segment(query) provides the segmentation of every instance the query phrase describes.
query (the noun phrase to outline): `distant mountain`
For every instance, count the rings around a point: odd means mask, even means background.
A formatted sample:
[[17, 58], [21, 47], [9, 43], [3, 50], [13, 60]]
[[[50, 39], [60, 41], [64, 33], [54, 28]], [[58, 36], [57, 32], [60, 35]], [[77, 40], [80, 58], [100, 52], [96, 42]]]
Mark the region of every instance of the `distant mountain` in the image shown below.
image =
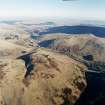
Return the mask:
[[101, 37], [105, 37], [105, 27], [95, 26], [88, 26], [82, 25], [79, 25], [75, 26], [62, 26], [50, 28], [43, 32], [38, 33], [41, 35], [52, 33], [59, 33], [72, 34], [94, 34], [96, 36]]

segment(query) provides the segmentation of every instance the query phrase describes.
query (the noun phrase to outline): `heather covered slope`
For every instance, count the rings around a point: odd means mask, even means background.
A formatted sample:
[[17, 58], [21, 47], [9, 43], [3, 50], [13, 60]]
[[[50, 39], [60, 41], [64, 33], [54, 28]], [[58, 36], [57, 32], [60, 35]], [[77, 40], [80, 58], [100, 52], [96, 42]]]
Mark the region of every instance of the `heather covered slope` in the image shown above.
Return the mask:
[[0, 59], [0, 68], [1, 66], [0, 72], [1, 70], [0, 79], [0, 105], [48, 105], [63, 105], [68, 104], [72, 105], [77, 101], [80, 96], [80, 95], [84, 90], [86, 86], [85, 75], [85, 71], [86, 67], [82, 64], [64, 55], [57, 53], [50, 51], [52, 50], [44, 49], [40, 48], [30, 54], [28, 54], [18, 57], [18, 59], [8, 59], [6, 60]]

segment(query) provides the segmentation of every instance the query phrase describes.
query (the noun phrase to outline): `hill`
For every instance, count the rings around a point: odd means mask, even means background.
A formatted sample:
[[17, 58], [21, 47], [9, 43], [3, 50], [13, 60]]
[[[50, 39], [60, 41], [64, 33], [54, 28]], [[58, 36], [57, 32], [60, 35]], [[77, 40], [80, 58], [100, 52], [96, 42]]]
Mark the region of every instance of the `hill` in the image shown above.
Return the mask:
[[105, 27], [92, 26], [78, 25], [76, 26], [61, 26], [50, 28], [48, 28], [48, 29], [44, 31], [39, 33], [41, 35], [49, 34], [54, 33], [59, 33], [72, 34], [94, 34], [96, 36], [101, 37], [105, 37]]
[[105, 61], [105, 56], [104, 58], [105, 54], [105, 38], [100, 38], [95, 36], [91, 34], [89, 35], [85, 34], [81, 35], [64, 35], [66, 34], [62, 35], [63, 34], [59, 35], [60, 34], [56, 35], [58, 34], [53, 35], [55, 34], [51, 34], [43, 36], [40, 40], [41, 40], [39, 44], [42, 47], [52, 48], [53, 49], [59, 51], [63, 53], [65, 53], [69, 55], [74, 55], [75, 57], [83, 60], [84, 58], [84, 60], [88, 60], [88, 58], [86, 59], [86, 56], [91, 55], [94, 59], [94, 61]]
[[85, 71], [86, 67], [82, 64], [74, 60], [73, 59], [61, 54], [53, 52], [50, 50], [41, 48], [36, 50], [33, 53], [24, 55], [19, 57], [17, 58], [19, 59], [5, 59], [7, 60], [0, 59], [0, 66], [1, 70], [0, 77], [0, 105], [48, 105], [63, 105], [67, 104], [72, 105], [77, 101], [80, 96], [80, 95], [84, 90], [86, 86], [85, 75]]

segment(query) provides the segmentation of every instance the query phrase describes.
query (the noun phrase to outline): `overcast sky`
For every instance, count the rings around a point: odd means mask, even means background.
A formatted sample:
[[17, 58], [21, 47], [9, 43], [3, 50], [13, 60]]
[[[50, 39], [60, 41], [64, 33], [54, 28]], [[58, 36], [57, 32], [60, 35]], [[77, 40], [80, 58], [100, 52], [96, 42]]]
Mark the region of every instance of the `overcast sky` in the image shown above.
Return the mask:
[[61, 0], [0, 0], [0, 17], [32, 17], [64, 17], [72, 18], [83, 19], [87, 19], [98, 20], [96, 19], [102, 20], [100, 19], [105, 20], [105, 0], [76, 0], [68, 1], [70, 0], [65, 1]]

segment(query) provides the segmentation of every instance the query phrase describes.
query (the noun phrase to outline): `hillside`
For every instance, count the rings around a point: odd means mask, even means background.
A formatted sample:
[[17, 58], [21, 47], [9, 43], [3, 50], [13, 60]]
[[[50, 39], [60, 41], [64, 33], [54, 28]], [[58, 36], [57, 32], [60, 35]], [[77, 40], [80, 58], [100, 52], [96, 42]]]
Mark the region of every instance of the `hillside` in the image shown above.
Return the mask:
[[0, 72], [1, 70], [0, 77], [0, 105], [48, 105], [63, 105], [67, 104], [72, 105], [77, 101], [80, 96], [80, 95], [84, 90], [86, 86], [85, 75], [85, 71], [86, 67], [82, 64], [64, 55], [57, 53], [51, 51], [51, 50], [41, 48], [36, 50], [33, 53], [24, 55], [19, 57], [16, 59], [10, 59], [12, 58], [6, 59], [0, 59]]
[[93, 25], [76, 25], [72, 26], [61, 26], [49, 28], [46, 30], [42, 32], [40, 32], [40, 35], [42, 35], [54, 33], [58, 33], [71, 34], [93, 34], [98, 37], [105, 37], [105, 27], [97, 26], [93, 26], [95, 25], [91, 26]]
[[56, 35], [58, 34], [53, 35], [55, 34], [49, 34], [44, 36], [39, 40], [41, 40], [39, 44], [42, 47], [52, 48], [53, 49], [59, 51], [63, 53], [66, 53], [68, 55], [72, 55], [82, 60], [88, 60], [85, 56], [91, 55], [92, 57], [93, 59], [94, 57], [94, 61], [105, 61], [105, 56], [104, 58], [105, 54], [105, 38], [100, 38], [93, 35], [92, 34], [88, 35], [87, 34], [83, 35], [64, 35], [66, 34], [62, 35], [63, 34], [59, 35], [60, 34]]
[[0, 40], [0, 59], [14, 58], [15, 58], [19, 55], [24, 51], [28, 51], [30, 49], [26, 49], [26, 47], [18, 45], [8, 41], [2, 40]]
[[42, 36], [40, 40], [41, 40], [39, 44], [40, 46], [49, 48], [56, 52], [67, 55], [67, 56], [85, 64], [87, 66], [88, 70], [85, 75], [86, 77], [87, 82], [87, 86], [85, 90], [78, 101], [77, 101], [76, 105], [104, 105], [105, 103], [105, 92], [104, 88], [105, 84], [105, 38], [100, 38], [95, 36], [91, 34], [90, 35], [86, 34], [80, 35], [69, 35], [51, 34], [47, 34], [49, 35]]

